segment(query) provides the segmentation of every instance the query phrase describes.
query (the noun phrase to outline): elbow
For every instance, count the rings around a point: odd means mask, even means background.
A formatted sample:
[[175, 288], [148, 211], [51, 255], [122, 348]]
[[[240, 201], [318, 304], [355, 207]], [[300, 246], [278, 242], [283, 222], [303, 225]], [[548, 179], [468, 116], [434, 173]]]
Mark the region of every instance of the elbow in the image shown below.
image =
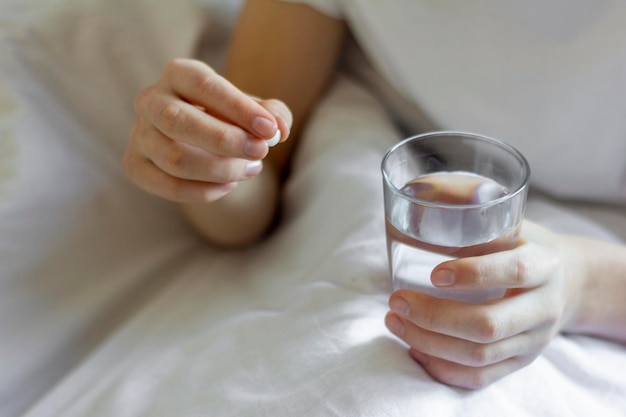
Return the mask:
[[193, 229], [206, 241], [212, 245], [223, 248], [234, 249], [245, 248], [257, 243], [267, 236], [275, 223], [277, 216], [279, 201], [279, 185], [275, 176], [262, 173], [257, 178], [239, 183], [237, 187], [228, 195], [213, 203], [199, 204], [181, 204], [180, 208], [184, 216]]

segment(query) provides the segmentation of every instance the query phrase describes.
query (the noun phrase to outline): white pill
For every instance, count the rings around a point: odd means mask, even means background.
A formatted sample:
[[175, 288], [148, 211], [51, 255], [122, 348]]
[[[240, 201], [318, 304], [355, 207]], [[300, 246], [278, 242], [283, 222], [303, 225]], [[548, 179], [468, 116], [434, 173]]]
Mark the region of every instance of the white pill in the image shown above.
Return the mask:
[[277, 145], [279, 143], [281, 136], [281, 131], [279, 130], [277, 130], [276, 134], [270, 139], [266, 140], [267, 143], [269, 147], [273, 147]]

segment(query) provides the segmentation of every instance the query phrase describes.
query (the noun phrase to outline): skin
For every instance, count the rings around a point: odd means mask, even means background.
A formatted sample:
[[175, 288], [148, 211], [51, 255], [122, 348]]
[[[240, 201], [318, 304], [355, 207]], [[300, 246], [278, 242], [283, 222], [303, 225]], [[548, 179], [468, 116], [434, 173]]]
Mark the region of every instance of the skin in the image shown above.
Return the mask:
[[[332, 78], [346, 33], [345, 23], [327, 17], [306, 6], [278, 2], [271, 0], [253, 0], [246, 3], [233, 36], [224, 76], [218, 74], [206, 65], [197, 61], [180, 59], [170, 62], [160, 80], [137, 96], [135, 107], [137, 119], [132, 131], [124, 161], [126, 173], [139, 187], [164, 198], [181, 203], [181, 209], [195, 228], [207, 241], [221, 246], [240, 247], [254, 243], [267, 232], [275, 218], [280, 200], [280, 185], [288, 166], [288, 161], [297, 142], [298, 134], [310, 110]], [[281, 133], [281, 142], [292, 139], [269, 152], [265, 139], [272, 138], [278, 128]], [[262, 165], [249, 163], [263, 160]], [[264, 100], [254, 97], [273, 97]]]
[[[138, 95], [135, 103], [136, 119], [124, 158], [125, 172], [138, 186], [155, 195], [178, 203], [190, 223], [209, 243], [227, 247], [242, 247], [256, 242], [266, 234], [278, 214], [281, 182], [288, 171], [288, 162], [309, 112], [332, 79], [347, 31], [344, 23], [323, 15], [306, 6], [265, 0], [248, 0], [234, 35], [225, 73], [221, 76], [199, 60], [178, 59], [169, 63], [158, 81]], [[575, 237], [558, 235], [526, 221], [519, 246], [515, 249], [476, 257], [463, 258], [441, 264], [433, 271], [432, 280], [436, 286], [454, 288], [506, 287], [506, 297], [477, 306], [431, 297], [416, 291], [402, 290], [392, 293], [385, 322], [389, 329], [409, 345], [411, 355], [436, 380], [458, 387], [479, 389], [530, 363], [558, 332], [585, 333], [626, 343], [626, 247]], [[270, 151], [264, 140], [273, 137], [278, 128], [281, 133], [281, 144]]]
[[470, 389], [481, 388], [525, 366], [534, 360], [558, 332], [582, 333], [626, 343], [626, 247], [578, 237], [557, 235], [526, 220], [523, 226], [520, 243], [515, 249], [476, 257], [461, 258], [438, 265], [432, 272], [431, 283], [440, 288], [458, 289], [503, 288], [507, 290], [504, 298], [477, 305], [436, 298], [416, 291], [398, 290], [389, 298], [390, 311], [384, 319], [387, 327], [410, 346], [410, 354], [434, 379], [447, 384]]

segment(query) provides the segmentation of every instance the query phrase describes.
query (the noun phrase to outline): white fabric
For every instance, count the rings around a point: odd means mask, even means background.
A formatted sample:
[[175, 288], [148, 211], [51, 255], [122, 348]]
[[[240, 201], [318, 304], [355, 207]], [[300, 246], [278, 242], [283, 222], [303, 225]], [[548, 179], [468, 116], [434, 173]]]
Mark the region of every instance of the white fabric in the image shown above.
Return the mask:
[[169, 0], [88, 0], [26, 1], [2, 2], [0, 12], [0, 416], [14, 416], [47, 391], [132, 312], [149, 299], [154, 288], [170, 278], [172, 268], [186, 259], [198, 244], [171, 206], [139, 192], [123, 177], [120, 161], [133, 117], [133, 96], [157, 77], [169, 58], [190, 54], [201, 27], [198, 10], [178, 1], [175, 8]]
[[[32, 8], [34, 3], [18, 1], [0, 12], [0, 285], [0, 417], [96, 416], [401, 416], [405, 415], [476, 416], [596, 415], [621, 417], [626, 409], [626, 375], [626, 355], [621, 345], [585, 337], [558, 337], [532, 365], [480, 392], [465, 392], [433, 382], [406, 354], [406, 347], [388, 333], [383, 324], [390, 287], [387, 274], [379, 162], [386, 148], [398, 137], [376, 100], [352, 82], [342, 79], [313, 118], [286, 192], [285, 222], [267, 243], [242, 252], [217, 251], [203, 244], [182, 221], [174, 206], [136, 190], [121, 174], [120, 159], [132, 117], [132, 101], [138, 89], [155, 80], [168, 58], [190, 54], [199, 31], [198, 10], [183, 2], [103, 0], [45, 2], [50, 8]], [[594, 224], [543, 201], [531, 201], [529, 215], [549, 227], [611, 239], [616, 238]]]
[[217, 22], [224, 24], [229, 27], [232, 27], [236, 22], [237, 17], [244, 0], [192, 0], [194, 3], [207, 9]]
[[[501, 138], [520, 149], [530, 161], [535, 185], [557, 196], [626, 202], [626, 95], [623, 87], [626, 83], [626, 5], [621, 0], [536, 0], [528, 2], [493, 0], [483, 1], [478, 4], [461, 0], [438, 2], [407, 0], [382, 1], [374, 0], [334, 0], [335, 8], [341, 10], [360, 44], [382, 75], [401, 93], [430, 117], [433, 124], [445, 129], [474, 131]], [[329, 1], [308, 0], [288, 0], [312, 5], [322, 10]]]

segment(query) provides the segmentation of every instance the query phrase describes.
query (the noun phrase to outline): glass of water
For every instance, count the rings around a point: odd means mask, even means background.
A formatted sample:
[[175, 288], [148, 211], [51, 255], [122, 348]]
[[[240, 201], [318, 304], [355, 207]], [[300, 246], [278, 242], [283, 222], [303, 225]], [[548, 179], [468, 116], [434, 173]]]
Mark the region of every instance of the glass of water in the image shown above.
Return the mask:
[[409, 138], [390, 148], [383, 159], [382, 166], [388, 256], [393, 289], [410, 288], [442, 298], [448, 298], [477, 303], [504, 295], [502, 289], [470, 290], [438, 289], [431, 284], [430, 277], [433, 268], [442, 262], [459, 257], [475, 256], [510, 249], [516, 246], [524, 212], [530, 175], [528, 162], [520, 152], [499, 140], [472, 133], [443, 131], [427, 133]]

